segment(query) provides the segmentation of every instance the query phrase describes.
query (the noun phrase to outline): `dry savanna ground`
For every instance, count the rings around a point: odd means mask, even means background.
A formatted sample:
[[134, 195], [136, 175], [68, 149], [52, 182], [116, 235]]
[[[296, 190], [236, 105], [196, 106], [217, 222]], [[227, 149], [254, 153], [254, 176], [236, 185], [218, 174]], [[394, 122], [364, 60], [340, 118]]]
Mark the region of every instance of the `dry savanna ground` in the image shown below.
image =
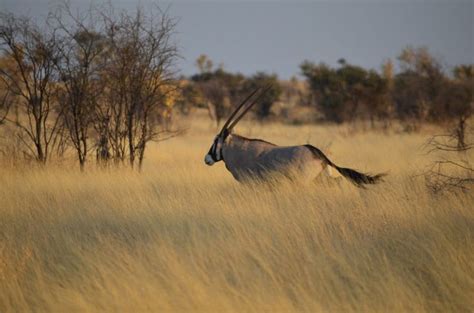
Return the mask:
[[389, 171], [386, 182], [363, 191], [346, 182], [336, 183], [321, 182], [310, 186], [296, 186], [283, 182], [246, 186], [237, 184], [221, 163], [211, 167], [204, 166], [203, 158], [216, 132], [206, 120], [190, 122], [190, 131], [184, 136], [154, 145], [147, 157], [143, 173], [139, 174], [128, 170], [99, 170], [92, 166], [82, 174], [72, 161], [42, 169], [2, 167], [0, 178], [0, 312], [472, 312], [474, 305], [474, 196], [470, 193], [432, 195], [426, 188], [423, 177], [417, 176], [433, 157], [424, 154], [420, 147], [429, 134], [353, 132], [346, 126], [297, 126], [241, 124], [239, 130], [242, 135], [265, 138], [278, 144], [311, 143], [323, 149], [336, 164], [370, 172]]

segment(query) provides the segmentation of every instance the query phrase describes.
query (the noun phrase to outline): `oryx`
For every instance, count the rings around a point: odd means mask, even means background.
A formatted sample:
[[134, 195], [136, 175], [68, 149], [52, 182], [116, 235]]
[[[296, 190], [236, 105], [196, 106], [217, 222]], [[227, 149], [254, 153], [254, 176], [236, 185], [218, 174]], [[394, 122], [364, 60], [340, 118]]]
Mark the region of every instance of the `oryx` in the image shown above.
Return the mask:
[[[260, 139], [251, 139], [232, 133], [233, 128], [239, 121], [270, 87], [266, 87], [257, 97], [260, 87], [253, 92], [236, 108], [215, 138], [213, 143], [205, 157], [205, 163], [210, 166], [219, 161], [224, 161], [226, 167], [237, 181], [241, 181], [256, 177], [264, 180], [273, 173], [280, 174], [289, 178], [305, 182], [311, 181], [323, 173], [333, 177], [342, 175], [360, 188], [365, 184], [374, 184], [380, 181], [384, 174], [372, 175], [363, 174], [353, 169], [338, 167], [324, 154], [317, 148], [311, 145], [285, 146], [279, 146]], [[252, 98], [255, 99], [236, 117], [241, 108]], [[330, 170], [335, 169], [339, 174]]]

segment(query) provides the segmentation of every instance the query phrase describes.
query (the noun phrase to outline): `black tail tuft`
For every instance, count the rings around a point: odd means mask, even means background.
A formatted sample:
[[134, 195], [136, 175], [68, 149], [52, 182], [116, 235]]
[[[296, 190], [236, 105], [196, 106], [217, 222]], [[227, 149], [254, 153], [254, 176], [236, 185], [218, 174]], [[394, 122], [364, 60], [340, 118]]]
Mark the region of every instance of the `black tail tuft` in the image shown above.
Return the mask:
[[354, 184], [359, 187], [364, 187], [365, 184], [375, 184], [383, 181], [383, 177], [387, 175], [384, 173], [373, 175], [365, 174], [349, 168], [342, 168], [337, 166], [328, 159], [326, 155], [317, 148], [308, 144], [304, 146], [311, 151], [315, 158], [320, 159], [326, 162], [330, 166], [334, 168], [344, 177], [350, 180]]
[[363, 187], [363, 185], [368, 184], [375, 184], [383, 181], [383, 177], [387, 175], [383, 173], [375, 175], [372, 175], [361, 173], [355, 170], [348, 168], [341, 168], [334, 165], [333, 165], [339, 173], [343, 176], [348, 179], [357, 186], [359, 187]]

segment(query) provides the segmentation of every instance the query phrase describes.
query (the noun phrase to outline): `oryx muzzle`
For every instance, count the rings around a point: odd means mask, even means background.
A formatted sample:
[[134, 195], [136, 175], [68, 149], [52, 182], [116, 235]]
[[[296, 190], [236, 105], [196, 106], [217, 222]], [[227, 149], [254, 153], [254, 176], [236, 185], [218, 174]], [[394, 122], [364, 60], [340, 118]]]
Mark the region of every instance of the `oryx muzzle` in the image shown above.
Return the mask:
[[[213, 143], [205, 157], [205, 163], [210, 166], [219, 161], [224, 161], [226, 167], [232, 174], [234, 178], [240, 181], [253, 177], [264, 179], [273, 173], [281, 174], [287, 177], [303, 181], [311, 181], [323, 173], [332, 176], [342, 176], [348, 179], [357, 186], [362, 186], [366, 184], [374, 184], [382, 180], [384, 174], [372, 175], [364, 174], [352, 169], [339, 167], [332, 162], [317, 148], [311, 145], [287, 146], [278, 146], [260, 139], [250, 139], [232, 133], [233, 129], [240, 120], [272, 86], [268, 86], [264, 88], [258, 88], [240, 103], [225, 123], [220, 131], [216, 136]], [[330, 170], [335, 169], [337, 173]]]

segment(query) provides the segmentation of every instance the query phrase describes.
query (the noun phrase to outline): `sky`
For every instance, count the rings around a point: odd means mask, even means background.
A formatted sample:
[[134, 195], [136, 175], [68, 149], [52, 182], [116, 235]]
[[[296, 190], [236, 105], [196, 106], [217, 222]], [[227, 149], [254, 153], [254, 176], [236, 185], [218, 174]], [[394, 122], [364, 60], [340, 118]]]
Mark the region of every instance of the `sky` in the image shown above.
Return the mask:
[[[338, 59], [343, 58], [350, 63], [370, 68], [379, 69], [382, 62], [388, 58], [395, 59], [405, 46], [426, 46], [448, 69], [458, 64], [474, 63], [474, 0], [395, 0], [275, 1], [269, 0], [251, 1], [223, 0], [219, 1], [189, 0], [158, 1], [161, 7], [169, 7], [169, 14], [179, 19], [175, 40], [178, 44], [182, 58], [177, 64], [182, 75], [189, 75], [196, 72], [195, 60], [201, 54], [206, 54], [217, 64], [223, 64], [225, 69], [249, 75], [259, 71], [275, 73], [284, 79], [300, 75], [299, 65], [305, 60], [336, 65]], [[44, 16], [56, 0], [0, 0], [0, 10], [32, 16]], [[116, 7], [129, 10], [140, 4], [145, 8], [151, 4], [152, 0], [110, 0]], [[88, 6], [89, 0], [70, 0], [74, 6], [81, 8]]]

